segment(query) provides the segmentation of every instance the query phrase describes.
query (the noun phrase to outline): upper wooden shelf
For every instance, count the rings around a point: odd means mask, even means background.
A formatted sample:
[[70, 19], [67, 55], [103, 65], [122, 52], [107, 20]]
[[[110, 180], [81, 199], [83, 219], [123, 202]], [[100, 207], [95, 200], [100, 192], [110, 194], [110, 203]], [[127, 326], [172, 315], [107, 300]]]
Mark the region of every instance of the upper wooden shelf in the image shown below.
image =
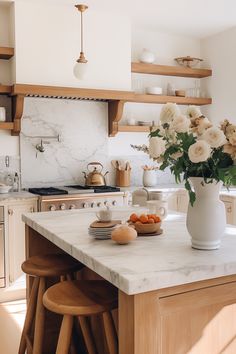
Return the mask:
[[7, 60], [11, 59], [14, 55], [14, 48], [8, 47], [0, 47], [0, 59]]
[[0, 129], [3, 130], [12, 130], [14, 126], [14, 123], [12, 122], [0, 122]]
[[146, 126], [130, 125], [119, 125], [118, 128], [118, 132], [141, 132], [139, 133], [144, 132], [150, 132], [150, 128], [151, 128], [150, 126]]
[[212, 70], [208, 69], [190, 68], [185, 67], [181, 66], [170, 66], [153, 64], [149, 64], [136, 62], [132, 62], [131, 65], [131, 70], [133, 73], [137, 73], [150, 74], [157, 75], [174, 76], [178, 77], [197, 78], [203, 78], [207, 77], [212, 76]]
[[3, 95], [7, 94], [7, 95], [11, 93], [12, 89], [12, 86], [4, 85], [0, 85], [0, 94], [4, 94]]

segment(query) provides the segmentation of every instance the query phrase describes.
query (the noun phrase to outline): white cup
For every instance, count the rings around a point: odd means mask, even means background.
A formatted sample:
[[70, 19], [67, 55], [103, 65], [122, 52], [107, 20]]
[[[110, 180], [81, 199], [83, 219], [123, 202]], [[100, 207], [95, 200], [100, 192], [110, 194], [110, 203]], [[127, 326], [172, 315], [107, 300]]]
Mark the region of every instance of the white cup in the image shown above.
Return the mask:
[[96, 213], [96, 215], [97, 217], [100, 222], [108, 222], [112, 220], [112, 212], [108, 209], [101, 209], [100, 211]]
[[149, 211], [150, 214], [155, 214], [161, 217], [161, 219], [163, 219], [167, 216], [168, 210], [168, 203], [167, 201], [159, 200], [150, 200], [152, 201], [147, 201], [147, 204]]
[[6, 111], [5, 107], [0, 107], [0, 121], [6, 121]]

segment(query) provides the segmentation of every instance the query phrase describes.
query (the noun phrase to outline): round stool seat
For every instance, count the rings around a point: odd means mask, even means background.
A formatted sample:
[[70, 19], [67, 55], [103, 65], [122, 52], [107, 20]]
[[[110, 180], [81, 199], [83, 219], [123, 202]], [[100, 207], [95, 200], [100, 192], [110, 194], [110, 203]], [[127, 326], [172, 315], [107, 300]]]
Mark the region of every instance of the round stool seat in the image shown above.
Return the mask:
[[71, 273], [75, 272], [83, 268], [83, 265], [74, 259], [70, 256], [65, 254], [48, 254], [41, 256], [32, 256], [22, 264], [22, 268], [23, 272], [31, 276], [46, 277], [62, 276]]
[[118, 294], [117, 289], [106, 281], [96, 280], [79, 280], [77, 281], [68, 281], [59, 283], [49, 288], [45, 293], [43, 298], [43, 302], [46, 307], [53, 312], [64, 315], [79, 316], [87, 316], [104, 312], [117, 308], [118, 304]]

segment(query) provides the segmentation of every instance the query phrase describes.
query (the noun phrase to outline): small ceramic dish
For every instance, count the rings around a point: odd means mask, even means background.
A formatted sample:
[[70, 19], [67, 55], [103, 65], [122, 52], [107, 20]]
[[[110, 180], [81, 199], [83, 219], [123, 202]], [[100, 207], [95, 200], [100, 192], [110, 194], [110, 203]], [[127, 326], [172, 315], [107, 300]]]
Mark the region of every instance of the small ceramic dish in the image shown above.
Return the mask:
[[147, 94], [160, 95], [162, 94], [162, 89], [161, 87], [157, 87], [153, 86], [154, 87], [148, 87], [146, 88], [146, 92]]
[[0, 194], [5, 194], [9, 192], [12, 187], [13, 186], [1, 185], [0, 186]]

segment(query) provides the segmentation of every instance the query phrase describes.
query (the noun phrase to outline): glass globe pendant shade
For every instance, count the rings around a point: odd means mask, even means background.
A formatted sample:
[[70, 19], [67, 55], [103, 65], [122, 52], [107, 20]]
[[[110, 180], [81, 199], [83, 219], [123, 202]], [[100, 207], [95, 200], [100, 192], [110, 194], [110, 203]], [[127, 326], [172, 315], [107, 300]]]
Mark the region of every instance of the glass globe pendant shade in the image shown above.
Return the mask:
[[88, 67], [88, 63], [80, 62], [77, 61], [75, 65], [74, 66], [73, 72], [75, 77], [79, 80], [83, 80], [86, 74]]

